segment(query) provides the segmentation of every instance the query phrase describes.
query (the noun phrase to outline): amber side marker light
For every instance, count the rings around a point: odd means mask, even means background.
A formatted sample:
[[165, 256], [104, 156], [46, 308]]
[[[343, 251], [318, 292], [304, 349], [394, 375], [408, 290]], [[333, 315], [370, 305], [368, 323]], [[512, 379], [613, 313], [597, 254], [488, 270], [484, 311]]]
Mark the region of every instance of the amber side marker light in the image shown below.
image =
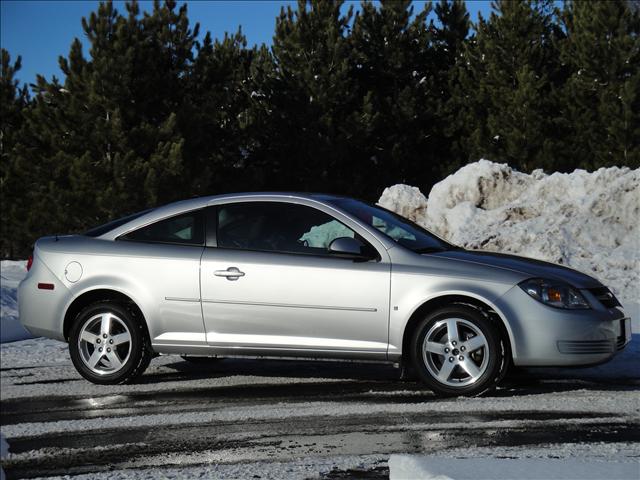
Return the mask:
[[560, 291], [556, 289], [550, 288], [549, 287], [548, 294], [549, 300], [553, 302], [562, 302], [562, 296]]
[[38, 283], [38, 289], [49, 290], [53, 290], [54, 288], [54, 284], [48, 283]]

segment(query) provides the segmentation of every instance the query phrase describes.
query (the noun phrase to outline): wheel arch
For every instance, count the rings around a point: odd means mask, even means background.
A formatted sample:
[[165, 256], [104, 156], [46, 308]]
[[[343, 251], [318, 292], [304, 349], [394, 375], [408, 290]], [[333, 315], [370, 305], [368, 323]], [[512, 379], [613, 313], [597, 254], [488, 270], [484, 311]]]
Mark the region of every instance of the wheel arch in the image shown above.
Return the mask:
[[65, 311], [63, 322], [63, 336], [68, 342], [70, 332], [74, 321], [78, 314], [86, 307], [91, 304], [102, 301], [109, 302], [116, 302], [124, 305], [143, 326], [145, 334], [149, 337], [149, 332], [146, 318], [138, 304], [130, 297], [124, 293], [110, 288], [96, 288], [84, 292], [73, 299]]
[[506, 341], [510, 361], [515, 355], [513, 333], [505, 316], [497, 307], [487, 300], [483, 298], [470, 295], [467, 293], [447, 293], [428, 299], [418, 306], [412, 313], [404, 327], [402, 342], [402, 357], [403, 361], [407, 361], [410, 350], [410, 343], [414, 332], [419, 323], [427, 314], [445, 306], [456, 305], [465, 305], [479, 311], [497, 325], [501, 335]]

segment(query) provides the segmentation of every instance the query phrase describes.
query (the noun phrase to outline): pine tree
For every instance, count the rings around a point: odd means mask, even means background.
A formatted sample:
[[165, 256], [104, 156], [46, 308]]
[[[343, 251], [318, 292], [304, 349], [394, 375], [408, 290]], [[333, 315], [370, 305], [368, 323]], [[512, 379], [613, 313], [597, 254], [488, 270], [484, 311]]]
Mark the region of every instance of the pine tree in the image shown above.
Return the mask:
[[431, 29], [433, 32], [433, 42], [437, 53], [436, 60], [443, 71], [458, 63], [466, 39], [468, 35], [471, 24], [469, 15], [464, 0], [441, 0], [434, 6], [434, 11], [440, 25], [436, 26], [432, 20], [431, 25]]
[[193, 60], [193, 50], [197, 28], [190, 30], [185, 4], [177, 10], [174, 0], [161, 5], [156, 1], [152, 13], [141, 17], [137, 2], [126, 4], [127, 16], [120, 15], [110, 2], [101, 4], [96, 12], [83, 21], [83, 28], [91, 46], [89, 59], [84, 58], [80, 41], [73, 42], [68, 58], [60, 58], [60, 66], [66, 77], [64, 83], [39, 77], [34, 107], [28, 118], [29, 132], [23, 147], [24, 155], [35, 167], [32, 194], [35, 216], [29, 223], [34, 235], [63, 231], [77, 231], [126, 213], [185, 196], [183, 138], [179, 123], [186, 85], [186, 75]]
[[22, 202], [24, 195], [24, 185], [20, 171], [17, 167], [15, 149], [23, 123], [23, 113], [28, 104], [28, 94], [26, 86], [20, 87], [16, 75], [21, 67], [21, 56], [12, 64], [9, 52], [2, 48], [0, 52], [0, 207], [2, 211], [0, 254], [4, 258], [12, 258], [22, 253], [19, 242], [25, 235], [23, 224], [20, 217], [24, 212], [24, 206]]
[[344, 17], [340, 12], [343, 1], [329, 2], [318, 0], [307, 1], [299, 0], [296, 11], [289, 6], [282, 10], [277, 21], [271, 56], [271, 65], [264, 62], [270, 58], [262, 51], [254, 80], [255, 87], [252, 93], [256, 117], [261, 119], [264, 128], [256, 131], [256, 141], [259, 148], [256, 152], [256, 164], [264, 167], [258, 174], [270, 188], [321, 191], [333, 190], [346, 180], [341, 173], [348, 156], [346, 150], [347, 140], [343, 131], [353, 86], [349, 75], [347, 31], [352, 14], [351, 7]]
[[440, 138], [438, 156], [442, 162], [441, 171], [444, 175], [450, 173], [468, 162], [467, 153], [464, 147], [463, 138], [467, 132], [464, 111], [464, 105], [468, 100], [468, 95], [460, 81], [460, 72], [465, 68], [464, 61], [464, 52], [471, 25], [469, 14], [463, 0], [440, 0], [435, 6], [434, 10], [438, 21], [437, 25], [432, 19], [430, 28], [433, 33], [434, 59], [437, 73], [437, 82], [435, 88], [436, 100], [435, 107]]
[[612, 0], [605, 2], [567, 2], [563, 17], [568, 38], [561, 43], [562, 59], [571, 68], [571, 75], [563, 90], [563, 114], [568, 124], [567, 148], [572, 152], [576, 166], [592, 169], [619, 164], [640, 167], [640, 10], [632, 8], [631, 3], [624, 0]]
[[555, 156], [557, 145], [555, 118], [558, 100], [558, 81], [561, 71], [556, 44], [561, 33], [554, 22], [555, 12], [552, 0], [507, 1], [499, 0], [493, 3], [494, 11], [487, 22], [481, 17], [476, 28], [478, 34], [470, 40], [466, 56], [468, 66], [462, 75], [464, 88], [469, 96], [467, 119], [471, 129], [468, 139], [469, 158], [487, 157], [493, 160], [507, 162], [518, 169], [529, 171], [535, 168], [553, 167], [556, 161]]
[[252, 138], [254, 121], [250, 109], [257, 94], [252, 88], [251, 65], [258, 52], [257, 48], [247, 49], [245, 38], [240, 31], [234, 34], [225, 34], [221, 40], [212, 41], [211, 34], [207, 33], [202, 43], [196, 44], [196, 56], [189, 75], [189, 87], [186, 95], [182, 121], [185, 138], [184, 156], [189, 159], [184, 172], [191, 182], [191, 191], [196, 194], [209, 194], [230, 191], [246, 190], [253, 165], [248, 162], [253, 153]]
[[371, 199], [377, 199], [385, 186], [400, 182], [428, 186], [439, 177], [438, 138], [433, 106], [435, 99], [434, 87], [437, 83], [438, 69], [434, 68], [430, 34], [426, 20], [432, 6], [428, 2], [422, 11], [415, 15], [410, 0], [397, 1], [382, 1], [379, 8], [371, 3], [363, 3], [361, 12], [355, 16], [351, 38], [350, 76], [355, 80], [355, 109], [350, 115], [353, 130], [351, 144], [353, 152], [350, 157], [351, 171], [347, 178], [353, 179], [359, 192]]

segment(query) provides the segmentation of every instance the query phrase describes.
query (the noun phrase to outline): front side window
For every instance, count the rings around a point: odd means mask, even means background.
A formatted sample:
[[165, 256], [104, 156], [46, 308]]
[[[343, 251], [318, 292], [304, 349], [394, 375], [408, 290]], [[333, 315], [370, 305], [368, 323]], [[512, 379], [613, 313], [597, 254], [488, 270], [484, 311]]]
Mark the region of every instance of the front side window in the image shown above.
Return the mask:
[[459, 248], [445, 241], [411, 221], [395, 213], [380, 207], [371, 205], [357, 200], [340, 198], [330, 201], [335, 205], [361, 221], [373, 227], [399, 244], [418, 253], [426, 253], [444, 251]]
[[152, 243], [163, 243], [193, 245], [204, 245], [204, 223], [202, 211], [198, 210], [159, 221], [124, 235], [119, 238], [123, 240]]
[[355, 232], [329, 215], [317, 209], [302, 205], [277, 202], [248, 202], [218, 206], [218, 222], [217, 241], [218, 247], [226, 248], [323, 255], [328, 254], [328, 248], [332, 241], [341, 237], [356, 238]]

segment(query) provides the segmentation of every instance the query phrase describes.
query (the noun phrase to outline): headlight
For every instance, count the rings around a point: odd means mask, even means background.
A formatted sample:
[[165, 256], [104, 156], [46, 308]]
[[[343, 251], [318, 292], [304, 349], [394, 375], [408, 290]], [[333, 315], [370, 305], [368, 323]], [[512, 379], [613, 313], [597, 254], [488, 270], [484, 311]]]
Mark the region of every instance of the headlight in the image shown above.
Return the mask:
[[544, 279], [530, 279], [518, 284], [522, 289], [532, 297], [545, 304], [553, 307], [567, 309], [587, 309], [591, 308], [580, 292], [576, 289], [565, 283], [557, 281]]

